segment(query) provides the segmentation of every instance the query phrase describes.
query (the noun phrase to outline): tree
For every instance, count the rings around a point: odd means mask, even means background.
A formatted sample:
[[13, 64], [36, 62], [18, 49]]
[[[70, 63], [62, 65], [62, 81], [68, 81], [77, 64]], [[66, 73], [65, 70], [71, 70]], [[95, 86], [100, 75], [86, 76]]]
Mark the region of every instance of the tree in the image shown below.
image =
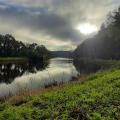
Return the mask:
[[46, 56], [46, 60], [47, 59], [49, 55], [49, 51], [45, 48], [46, 47], [42, 45], [40, 46], [35, 43], [31, 44], [26, 44], [26, 45], [23, 43], [15, 40], [15, 38], [11, 35], [8, 34], [4, 35], [0, 35], [0, 56], [3, 57], [27, 57], [31, 59], [35, 58], [36, 59], [41, 59]]

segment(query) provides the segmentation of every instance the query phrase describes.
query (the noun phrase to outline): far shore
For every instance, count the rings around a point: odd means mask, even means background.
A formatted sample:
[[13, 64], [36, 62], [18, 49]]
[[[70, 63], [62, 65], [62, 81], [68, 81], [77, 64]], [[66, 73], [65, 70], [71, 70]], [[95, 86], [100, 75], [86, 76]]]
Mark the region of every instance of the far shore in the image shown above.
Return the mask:
[[16, 63], [21, 62], [28, 62], [30, 60], [28, 58], [22, 57], [0, 57], [0, 63], [13, 63], [13, 62], [15, 63], [18, 62]]

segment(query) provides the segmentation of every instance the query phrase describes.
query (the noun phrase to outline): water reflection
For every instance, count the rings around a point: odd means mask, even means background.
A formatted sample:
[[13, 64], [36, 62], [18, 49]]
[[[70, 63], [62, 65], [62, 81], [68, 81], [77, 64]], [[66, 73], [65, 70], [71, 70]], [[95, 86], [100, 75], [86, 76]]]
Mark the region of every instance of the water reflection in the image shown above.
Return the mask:
[[[6, 78], [10, 76], [11, 79], [12, 80], [8, 83], [12, 82], [11, 84], [1, 83], [0, 86], [0, 97], [6, 96], [10, 94], [14, 94], [20, 91], [25, 89], [30, 90], [31, 90], [44, 87], [56, 83], [56, 84], [65, 83], [69, 81], [70, 81], [73, 76], [77, 76], [78, 73], [75, 68], [73, 64], [73, 61], [69, 59], [51, 59], [50, 62], [49, 66], [45, 69], [41, 71], [41, 68], [37, 67], [39, 66], [38, 64], [35, 66], [31, 67], [30, 65], [24, 64], [20, 65], [19, 67], [16, 65], [9, 65], [9, 67], [7, 68], [4, 66], [3, 68], [1, 65], [1, 69], [8, 69], [5, 71], [7, 71]], [[16, 72], [12, 77], [11, 76], [14, 72]], [[31, 69], [27, 69], [29, 68], [29, 65]], [[27, 70], [27, 75], [26, 73]], [[18, 74], [19, 72], [19, 76]]]
[[37, 63], [31, 62], [23, 62], [21, 63], [0, 63], [0, 83], [9, 83], [13, 82], [16, 77], [19, 77], [26, 73], [26, 74], [29, 73], [37, 73], [35, 72], [43, 70], [48, 66], [49, 62], [43, 62], [45, 63], [41, 62]]
[[100, 62], [96, 60], [95, 62], [95, 60], [85, 59], [78, 59], [80, 60], [75, 59], [73, 62], [74, 65], [77, 71], [81, 74], [87, 74], [97, 72], [99, 70], [104, 68], [105, 66], [105, 65], [100, 63]]

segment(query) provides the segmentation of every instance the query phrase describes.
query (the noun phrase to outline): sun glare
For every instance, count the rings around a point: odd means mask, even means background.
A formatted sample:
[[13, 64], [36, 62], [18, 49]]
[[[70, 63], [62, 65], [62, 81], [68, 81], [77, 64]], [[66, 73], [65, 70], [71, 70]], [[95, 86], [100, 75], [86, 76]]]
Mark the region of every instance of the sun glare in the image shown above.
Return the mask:
[[86, 35], [91, 34], [95, 32], [97, 32], [97, 27], [94, 25], [92, 25], [88, 23], [83, 23], [85, 24], [80, 24], [75, 28], [81, 32], [81, 33]]

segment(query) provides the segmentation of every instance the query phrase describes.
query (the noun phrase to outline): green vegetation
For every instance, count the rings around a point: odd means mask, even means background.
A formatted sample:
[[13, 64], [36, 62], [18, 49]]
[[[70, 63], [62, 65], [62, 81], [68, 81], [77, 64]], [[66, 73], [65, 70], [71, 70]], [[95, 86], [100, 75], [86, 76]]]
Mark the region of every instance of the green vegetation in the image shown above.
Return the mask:
[[67, 84], [62, 87], [62, 90], [60, 86], [56, 90], [52, 90], [35, 95], [23, 96], [25, 97], [11, 99], [5, 102], [1, 102], [0, 107], [0, 120], [30, 120], [34, 120], [32, 119], [39, 120], [51, 119], [72, 120], [76, 119], [81, 120], [88, 120], [86, 119], [95, 120], [118, 120], [120, 117], [120, 70], [119, 68], [117, 69], [108, 70], [101, 72], [97, 72], [99, 73], [89, 75], [86, 79], [87, 81], [83, 83], [78, 82], [74, 82], [71, 84]]
[[26, 44], [22, 42], [18, 41], [16, 41], [16, 39], [11, 35], [8, 34], [4, 35], [0, 35], [0, 57], [14, 57], [27, 58], [33, 61], [34, 60], [36, 61], [43, 60], [41, 61], [46, 60], [48, 59], [50, 55], [49, 56], [49, 51], [44, 47], [46, 46], [35, 44], [37, 43], [30, 44]]
[[29, 61], [28, 58], [23, 58], [11, 57], [1, 57], [0, 59], [0, 63], [14, 63], [18, 62], [16, 63], [23, 62], [28, 62]]

